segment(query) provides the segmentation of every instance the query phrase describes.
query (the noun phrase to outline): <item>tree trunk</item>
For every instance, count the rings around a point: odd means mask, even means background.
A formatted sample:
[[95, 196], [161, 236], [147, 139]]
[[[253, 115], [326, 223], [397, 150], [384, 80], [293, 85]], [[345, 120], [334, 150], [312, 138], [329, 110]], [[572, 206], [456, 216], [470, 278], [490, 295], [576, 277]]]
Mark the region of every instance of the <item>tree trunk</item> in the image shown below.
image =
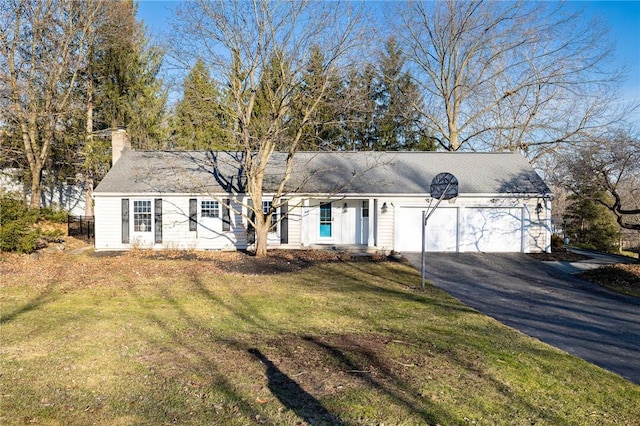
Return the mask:
[[41, 203], [42, 189], [41, 185], [42, 167], [39, 165], [34, 165], [31, 169], [31, 187], [30, 202], [29, 207], [32, 209], [38, 209], [41, 207]]
[[85, 179], [85, 216], [94, 216], [93, 202], [92, 198], [93, 190], [93, 179]]
[[[264, 216], [260, 219], [256, 214], [255, 227], [255, 233], [256, 237], [255, 246], [255, 257], [265, 257], [267, 254], [267, 240], [269, 228], [270, 217]], [[266, 220], [269, 219], [269, 221]]]
[[[94, 110], [93, 99], [93, 78], [87, 78], [86, 93], [87, 99], [86, 122], [86, 145], [92, 146], [93, 141], [93, 114]], [[94, 183], [92, 178], [93, 172], [90, 167], [87, 167], [84, 172], [85, 186], [85, 216], [93, 216], [94, 214], [92, 199], [93, 189]], [[91, 68], [89, 68], [89, 74], [91, 74]], [[92, 58], [92, 54], [88, 57]]]

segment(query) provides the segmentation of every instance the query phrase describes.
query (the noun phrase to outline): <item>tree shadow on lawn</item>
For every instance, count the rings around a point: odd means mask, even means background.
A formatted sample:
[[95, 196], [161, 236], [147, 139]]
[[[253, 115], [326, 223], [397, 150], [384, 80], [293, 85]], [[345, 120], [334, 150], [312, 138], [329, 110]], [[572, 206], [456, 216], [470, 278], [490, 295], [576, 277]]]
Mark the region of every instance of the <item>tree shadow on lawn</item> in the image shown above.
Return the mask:
[[280, 370], [276, 365], [259, 350], [255, 348], [251, 348], [247, 351], [255, 357], [265, 366], [268, 383], [268, 387], [272, 394], [286, 407], [294, 412], [300, 418], [312, 425], [318, 424], [345, 425], [339, 418], [327, 411], [321, 403], [287, 375]]
[[[248, 343], [242, 339], [215, 339], [218, 343], [228, 348], [245, 351], [260, 361], [265, 368], [268, 389], [283, 405], [309, 424], [321, 424], [340, 425], [349, 424], [337, 415], [329, 412], [317, 398], [303, 389], [316, 388], [319, 393], [331, 392], [331, 384], [341, 383], [348, 387], [352, 385], [358, 387], [364, 386], [369, 391], [380, 392], [400, 407], [405, 407], [409, 413], [415, 413], [427, 424], [454, 424], [457, 420], [433, 402], [419, 395], [409, 382], [394, 373], [391, 359], [383, 355], [375, 355], [389, 339], [381, 335], [368, 336], [350, 335], [327, 337], [277, 333], [278, 327], [258, 312], [241, 311], [217, 297], [196, 275], [191, 278], [201, 295], [242, 321], [265, 332], [268, 337], [263, 338], [258, 335], [248, 336]], [[386, 296], [416, 298], [424, 302], [424, 297], [399, 290], [366, 287], [363, 280], [361, 291], [382, 291]], [[281, 360], [281, 366], [255, 346], [261, 345], [278, 350], [274, 355]], [[379, 380], [363, 372], [364, 366], [371, 366], [382, 375]], [[306, 372], [299, 382], [294, 381], [285, 370]], [[321, 267], [319, 273], [326, 274]]]
[[0, 312], [0, 325], [14, 320], [21, 315], [40, 308], [41, 307], [56, 300], [57, 296], [53, 296], [54, 284], [50, 283], [41, 292], [22, 306], [17, 308], [9, 313], [5, 313], [3, 308]]
[[[429, 411], [428, 406], [433, 404], [424, 398], [403, 379], [397, 376], [385, 362], [375, 353], [357, 342], [353, 342], [347, 335], [338, 346], [313, 336], [304, 336], [303, 340], [315, 346], [320, 349], [333, 359], [349, 373], [357, 375], [371, 388], [381, 391], [399, 404], [404, 406], [412, 413], [417, 413], [428, 425], [444, 424], [455, 424], [455, 419], [448, 416], [434, 406]], [[380, 380], [374, 376], [376, 372], [381, 375]], [[439, 416], [432, 411], [440, 411]]]
[[[202, 280], [198, 273], [189, 278], [203, 298], [211, 303], [211, 310], [221, 309], [228, 311], [239, 320], [272, 336], [265, 339], [256, 334], [229, 340], [219, 335], [197, 316], [192, 315], [183, 303], [169, 293], [163, 293], [163, 298], [188, 325], [194, 331], [206, 330], [207, 336], [202, 337], [214, 344], [209, 347], [213, 350], [224, 350], [225, 358], [236, 357], [238, 362], [232, 363], [233, 368], [249, 368], [249, 364], [242, 367], [242, 361], [248, 354], [260, 361], [266, 370], [267, 386], [272, 395], [278, 399], [282, 405], [310, 424], [328, 424], [341, 425], [347, 423], [327, 410], [317, 398], [304, 389], [313, 388], [324, 380], [323, 374], [332, 374], [334, 378], [385, 395], [389, 400], [424, 420], [425, 424], [454, 424], [460, 420], [420, 393], [413, 381], [403, 377], [402, 369], [393, 365], [394, 360], [382, 352], [380, 344], [373, 335], [316, 336], [288, 335], [275, 334], [279, 328], [258, 312], [248, 312], [246, 307], [241, 310], [218, 297]], [[209, 351], [179, 330], [174, 329], [156, 310], [149, 308], [147, 314], [149, 320], [161, 328], [177, 346], [164, 349], [172, 353], [169, 367], [181, 364], [180, 370], [194, 372], [212, 382], [209, 386], [221, 387], [231, 398], [239, 401], [238, 407], [245, 418], [256, 418], [260, 413], [238, 393], [233, 377], [226, 373], [227, 364], [214, 356]], [[364, 272], [383, 280], [387, 279], [352, 265], [348, 265], [356, 269], [345, 287], [349, 291], [368, 291], [391, 297], [397, 297], [425, 304], [432, 303], [426, 295], [414, 293], [407, 289], [393, 289], [394, 285], [408, 286], [403, 278], [386, 287], [379, 283], [371, 283], [359, 274]], [[450, 358], [464, 369], [470, 377], [481, 377], [503, 394], [510, 393], [506, 387], [481, 368], [474, 371], [474, 366], [466, 363], [465, 342], [451, 342], [452, 345], [461, 347], [461, 351], [450, 352], [444, 348], [432, 348]], [[309, 370], [308, 360], [302, 355], [290, 353], [288, 348], [304, 345], [308, 353], [319, 365]], [[267, 357], [257, 346], [262, 345], [279, 348], [275, 357], [287, 365], [282, 365], [271, 356]], [[326, 278], [335, 266], [318, 267], [318, 279]], [[286, 371], [307, 371], [299, 383], [286, 374]], [[470, 308], [458, 306], [459, 311], [472, 312]], [[330, 368], [331, 373], [323, 373], [323, 367]], [[409, 280], [415, 279], [410, 273], [406, 272]], [[132, 288], [132, 296], [140, 298]], [[345, 272], [343, 268], [334, 272]]]
[[[151, 308], [144, 308], [145, 298], [135, 292], [135, 288], [129, 288], [130, 297], [138, 302], [139, 306], [145, 310], [147, 320], [164, 333], [166, 339], [173, 344], [160, 346], [140, 357], [140, 362], [154, 374], [162, 376], [165, 383], [170, 379], [186, 380], [187, 376], [193, 377], [198, 376], [200, 381], [205, 382], [201, 398], [204, 410], [211, 410], [211, 401], [207, 401], [207, 389], [216, 389], [216, 394], [225, 396], [226, 403], [216, 403], [212, 406], [224, 411], [235, 412], [235, 417], [241, 414], [244, 418], [255, 419], [260, 419], [260, 424], [269, 421], [244, 399], [228, 376], [228, 372], [221, 369], [219, 358], [233, 357], [238, 348], [228, 347], [223, 340], [218, 348], [225, 354], [212, 352], [209, 342], [213, 336], [207, 333], [197, 336], [190, 333], [194, 330], [206, 331], [206, 324], [196, 317], [190, 314], [180, 301], [165, 291], [161, 291], [163, 299], [167, 302], [190, 327], [187, 331], [174, 328], [172, 323], [162, 316], [161, 311]], [[139, 410], [138, 414], [145, 413], [149, 414], [148, 420], [150, 424], [158, 414], [154, 405]], [[141, 330], [136, 330], [143, 342], [155, 340]], [[168, 413], [171, 407], [167, 406], [162, 408]], [[207, 340], [207, 345], [203, 344], [202, 339]], [[180, 421], [180, 419], [173, 419], [173, 422]], [[228, 349], [232, 353], [225, 353]]]

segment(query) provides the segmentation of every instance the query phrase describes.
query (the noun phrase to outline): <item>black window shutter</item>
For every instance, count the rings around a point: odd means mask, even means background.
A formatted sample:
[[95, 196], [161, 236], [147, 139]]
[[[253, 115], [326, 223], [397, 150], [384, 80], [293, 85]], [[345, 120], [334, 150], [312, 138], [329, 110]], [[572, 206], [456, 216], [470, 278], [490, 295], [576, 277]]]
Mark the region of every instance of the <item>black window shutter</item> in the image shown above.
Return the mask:
[[162, 199], [155, 199], [155, 237], [155, 243], [162, 243]]
[[225, 231], [230, 231], [230, 223], [231, 225], [230, 216], [230, 201], [229, 199], [225, 199], [223, 200], [222, 211], [223, 215], [222, 220], [222, 230]]
[[280, 208], [281, 212], [280, 231], [280, 240], [282, 244], [288, 244], [288, 202], [284, 201]]
[[122, 243], [127, 245], [130, 241], [129, 232], [129, 199], [121, 199], [121, 225]]
[[189, 199], [189, 231], [196, 231], [197, 229], [197, 199]]

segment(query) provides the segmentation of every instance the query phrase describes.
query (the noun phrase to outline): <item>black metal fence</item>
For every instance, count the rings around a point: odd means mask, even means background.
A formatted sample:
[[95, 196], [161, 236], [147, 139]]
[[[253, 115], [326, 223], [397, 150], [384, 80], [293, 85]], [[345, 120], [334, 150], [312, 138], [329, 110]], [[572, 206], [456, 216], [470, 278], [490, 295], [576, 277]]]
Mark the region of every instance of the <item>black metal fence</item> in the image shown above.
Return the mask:
[[74, 216], [68, 215], [68, 235], [89, 242], [93, 242], [95, 235], [95, 222], [93, 216]]

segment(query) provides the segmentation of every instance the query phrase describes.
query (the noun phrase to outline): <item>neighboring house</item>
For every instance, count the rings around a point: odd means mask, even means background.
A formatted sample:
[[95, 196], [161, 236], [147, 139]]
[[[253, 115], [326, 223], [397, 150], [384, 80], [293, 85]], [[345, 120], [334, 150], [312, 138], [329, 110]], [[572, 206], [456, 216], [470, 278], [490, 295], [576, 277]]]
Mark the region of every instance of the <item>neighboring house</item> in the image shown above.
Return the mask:
[[[57, 180], [52, 183], [46, 183], [43, 187], [41, 197], [41, 205], [44, 207], [58, 207], [70, 214], [76, 216], [81, 216], [85, 215], [85, 197], [86, 193], [84, 183], [79, 176], [75, 178], [69, 178], [62, 180]], [[21, 173], [18, 169], [2, 169], [0, 172], [0, 191], [9, 192], [14, 192], [20, 194], [27, 200], [30, 198], [30, 185], [21, 181], [19, 177]]]
[[[348, 246], [370, 251], [420, 251], [422, 246], [422, 213], [430, 204], [430, 184], [434, 176], [442, 172], [452, 173], [459, 182], [459, 197], [442, 202], [427, 222], [427, 251], [459, 252], [550, 252], [551, 220], [551, 191], [523, 156], [515, 153], [364, 152], [300, 152], [295, 155], [292, 177], [286, 185], [285, 204], [274, 220], [274, 230], [269, 235], [269, 248], [311, 248]], [[203, 152], [134, 151], [126, 150], [94, 191], [95, 209], [95, 250], [126, 250], [135, 247], [158, 249], [231, 250], [248, 248], [253, 241], [246, 219], [250, 201], [246, 194], [241, 153]], [[274, 153], [265, 174], [263, 207], [268, 208], [274, 191], [282, 175], [286, 154]]]

